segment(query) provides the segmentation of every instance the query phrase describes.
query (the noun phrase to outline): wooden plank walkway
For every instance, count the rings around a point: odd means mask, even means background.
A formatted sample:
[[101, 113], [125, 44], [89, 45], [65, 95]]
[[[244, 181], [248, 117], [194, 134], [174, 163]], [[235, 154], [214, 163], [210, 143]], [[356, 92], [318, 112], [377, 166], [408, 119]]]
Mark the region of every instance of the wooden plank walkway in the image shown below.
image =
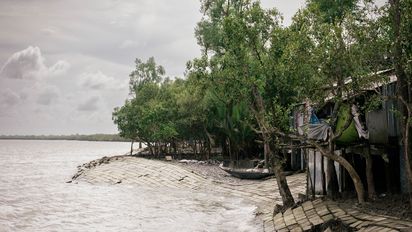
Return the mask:
[[281, 213], [274, 215], [273, 221], [275, 226], [275, 230], [280, 232], [287, 231], [307, 231], [318, 227], [325, 223], [335, 220], [337, 220], [348, 226], [355, 231], [382, 231], [386, 232], [393, 231], [412, 231], [412, 222], [386, 216], [363, 213], [353, 208], [346, 205], [344, 206], [340, 205], [335, 202], [321, 199], [315, 199], [317, 200], [304, 202], [301, 206], [286, 210], [283, 214]]

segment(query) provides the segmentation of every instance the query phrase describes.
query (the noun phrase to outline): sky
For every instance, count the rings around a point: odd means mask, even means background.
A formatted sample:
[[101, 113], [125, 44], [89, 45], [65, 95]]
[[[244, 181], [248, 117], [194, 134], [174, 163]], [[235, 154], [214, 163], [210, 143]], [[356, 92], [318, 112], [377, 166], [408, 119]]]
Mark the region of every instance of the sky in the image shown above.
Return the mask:
[[[194, 28], [201, 17], [199, 0], [41, 0], [0, 0], [0, 7], [0, 74], [0, 135], [44, 135], [108, 133], [116, 133], [117, 129], [110, 118], [114, 107], [122, 105], [128, 96], [128, 86], [129, 74], [134, 68], [134, 59], [139, 58], [145, 60], [153, 55], [158, 63], [165, 67], [167, 75], [183, 77], [186, 62], [200, 55], [200, 50], [194, 37]], [[304, 5], [304, 0], [263, 0], [262, 5], [266, 8], [277, 7], [284, 17], [284, 24], [289, 25], [293, 14]]]

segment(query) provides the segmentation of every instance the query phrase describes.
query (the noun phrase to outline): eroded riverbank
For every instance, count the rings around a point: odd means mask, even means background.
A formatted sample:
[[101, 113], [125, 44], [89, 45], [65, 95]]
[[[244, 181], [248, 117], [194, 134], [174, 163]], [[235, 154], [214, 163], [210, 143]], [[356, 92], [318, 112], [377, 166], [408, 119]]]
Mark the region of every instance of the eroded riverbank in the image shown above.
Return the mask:
[[[273, 231], [273, 224], [272, 215], [274, 206], [281, 203], [281, 198], [278, 192], [275, 179], [271, 179], [259, 181], [244, 181], [232, 182], [223, 180], [219, 182], [212, 178], [208, 178], [198, 173], [175, 164], [156, 160], [151, 160], [130, 156], [117, 156], [113, 158], [93, 161], [91, 165], [85, 164], [78, 175], [75, 175], [75, 181], [83, 182], [87, 182], [91, 184], [104, 184], [140, 186], [156, 189], [160, 188], [173, 189], [179, 189], [193, 193], [206, 193], [210, 196], [218, 196], [225, 197], [228, 202], [231, 197], [235, 199], [242, 199], [246, 204], [256, 206], [252, 213], [257, 216], [254, 223], [258, 223], [260, 228], [265, 231]], [[288, 177], [288, 182], [292, 191], [296, 198], [298, 193], [304, 193], [305, 189], [306, 181], [304, 174], [298, 174]], [[182, 196], [183, 201], [187, 196]], [[226, 228], [230, 230], [233, 228]]]

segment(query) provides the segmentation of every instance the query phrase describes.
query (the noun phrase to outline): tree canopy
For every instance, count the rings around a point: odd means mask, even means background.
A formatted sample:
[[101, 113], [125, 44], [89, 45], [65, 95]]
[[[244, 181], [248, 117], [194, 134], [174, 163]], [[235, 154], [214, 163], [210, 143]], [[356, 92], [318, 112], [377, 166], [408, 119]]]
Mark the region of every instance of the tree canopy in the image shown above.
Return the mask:
[[[409, 88], [411, 83], [411, 21], [412, 4], [408, 1], [398, 0], [398, 22], [391, 16], [395, 14], [389, 4], [379, 8], [371, 0], [306, 0], [306, 6], [296, 13], [290, 26], [282, 26], [282, 15], [275, 9], [263, 9], [258, 0], [201, 0], [201, 9], [203, 16], [196, 26], [195, 35], [202, 52], [200, 57], [187, 62], [187, 72], [184, 78], [168, 78], [165, 69], [151, 57], [145, 62], [136, 58], [135, 69], [130, 75], [130, 97], [123, 106], [114, 110], [113, 119], [123, 137], [146, 142], [154, 155], [190, 146], [194, 153], [209, 157], [212, 147], [221, 147], [223, 158], [233, 159], [248, 158], [265, 158], [265, 164], [275, 170], [279, 185], [287, 185], [281, 169], [285, 159], [281, 147], [297, 133], [290, 123], [292, 111], [303, 102], [321, 105], [333, 98], [334, 108], [330, 122], [332, 129], [336, 128], [338, 112], [348, 94], [362, 92], [374, 83], [380, 83], [385, 80], [384, 76], [378, 75], [378, 71], [396, 67], [404, 77]], [[323, 155], [343, 165], [356, 183], [361, 180], [353, 168], [345, 159], [337, 157], [333, 151], [335, 140], [342, 134], [337, 132], [331, 136], [329, 148], [322, 150]], [[288, 205], [293, 199], [285, 187], [282, 198]], [[358, 195], [362, 195], [362, 184], [357, 186]]]

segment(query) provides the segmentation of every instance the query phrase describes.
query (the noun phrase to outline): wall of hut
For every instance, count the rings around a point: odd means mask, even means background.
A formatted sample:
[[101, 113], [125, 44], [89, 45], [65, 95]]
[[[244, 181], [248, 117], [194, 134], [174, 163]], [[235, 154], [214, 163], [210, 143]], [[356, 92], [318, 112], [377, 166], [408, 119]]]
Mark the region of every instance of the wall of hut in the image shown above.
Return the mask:
[[[367, 189], [366, 172], [366, 164], [363, 155], [367, 153], [371, 154], [373, 166], [373, 172], [375, 183], [375, 187], [378, 194], [385, 193], [404, 193], [408, 190], [407, 185], [406, 173], [402, 151], [399, 122], [396, 111], [397, 107], [397, 101], [390, 98], [396, 95], [396, 81], [389, 84], [381, 85], [378, 89], [385, 98], [380, 108], [368, 112], [361, 117], [369, 133], [369, 139], [360, 139], [353, 143], [337, 146], [336, 154], [343, 156], [352, 164], [359, 174], [366, 189]], [[307, 181], [308, 193], [317, 194], [325, 194], [327, 187], [327, 160], [319, 152], [312, 148], [298, 149], [301, 157], [302, 164], [307, 162], [308, 172]], [[310, 116], [313, 110], [310, 106], [302, 104], [296, 107], [293, 117], [293, 126], [301, 135], [308, 132], [304, 130], [310, 121]], [[351, 179], [345, 170], [339, 164], [335, 162], [335, 169], [338, 177], [339, 191], [343, 193], [354, 193], [354, 187]], [[325, 106], [330, 108], [317, 109], [319, 114], [324, 117], [331, 113], [330, 106]]]

